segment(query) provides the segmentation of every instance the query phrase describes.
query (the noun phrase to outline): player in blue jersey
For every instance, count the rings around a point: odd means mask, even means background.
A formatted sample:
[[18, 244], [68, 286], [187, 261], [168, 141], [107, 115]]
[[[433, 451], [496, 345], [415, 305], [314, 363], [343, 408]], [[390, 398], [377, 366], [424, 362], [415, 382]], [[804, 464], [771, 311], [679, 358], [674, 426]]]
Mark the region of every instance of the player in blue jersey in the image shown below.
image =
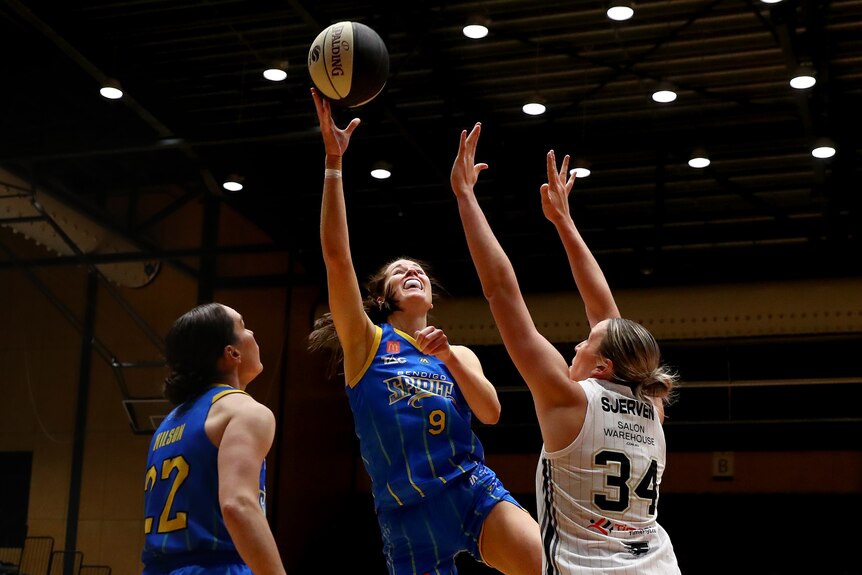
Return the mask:
[[680, 571], [669, 536], [657, 521], [659, 488], [666, 461], [665, 439], [662, 427], [665, 405], [672, 397], [677, 376], [662, 364], [658, 344], [645, 328], [634, 322], [621, 318], [606, 279], [572, 221], [567, 200], [575, 179], [567, 174], [569, 156], [565, 157], [558, 172], [553, 150], [546, 155], [548, 183], [541, 186], [543, 213], [555, 226], [562, 241], [591, 327], [588, 338], [576, 346], [576, 355], [569, 366], [560, 352], [538, 332], [520, 291], [514, 268], [494, 235], [473, 191], [480, 172], [489, 166], [474, 161], [481, 126], [478, 122], [469, 133], [462, 131], [458, 153], [450, 177], [471, 256], [506, 349], [531, 391], [544, 444], [536, 473], [537, 506], [544, 547], [543, 573], [559, 574], [678, 575]]
[[145, 480], [145, 541], [142, 557], [145, 575], [256, 574], [285, 574], [284, 568], [265, 514], [265, 459], [274, 439], [275, 421], [273, 413], [245, 392], [246, 387], [263, 369], [253, 332], [246, 328], [240, 313], [216, 302], [197, 306], [176, 320], [166, 338], [166, 360], [170, 373], [165, 382], [164, 395], [176, 406], [155, 430], [148, 453]]
[[494, 386], [485, 378], [478, 358], [469, 348], [450, 344], [444, 332], [426, 321], [432, 302], [432, 282], [419, 262], [402, 257], [385, 265], [370, 282], [364, 299], [351, 260], [340, 162], [360, 119], [354, 119], [342, 130], [333, 123], [329, 103], [312, 90], [326, 151], [321, 220], [321, 240], [329, 290], [330, 314], [320, 320], [310, 338], [313, 350], [334, 341], [342, 356], [347, 393], [365, 467], [371, 477], [375, 508], [383, 540], [383, 549], [390, 575], [455, 574], [455, 556], [466, 551], [478, 560], [506, 574], [539, 575], [541, 564], [541, 543], [537, 521], [517, 503], [485, 463], [482, 445], [470, 427], [473, 413], [482, 423], [493, 424], [499, 419], [500, 406]]

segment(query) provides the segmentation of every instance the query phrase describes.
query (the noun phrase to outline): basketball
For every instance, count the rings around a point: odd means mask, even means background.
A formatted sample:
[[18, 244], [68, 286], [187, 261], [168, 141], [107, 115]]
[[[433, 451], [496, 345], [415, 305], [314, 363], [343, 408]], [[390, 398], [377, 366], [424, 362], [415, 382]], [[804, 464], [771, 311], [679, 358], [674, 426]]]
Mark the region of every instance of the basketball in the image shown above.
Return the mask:
[[308, 68], [311, 79], [320, 94], [335, 104], [346, 107], [357, 107], [372, 101], [383, 89], [389, 75], [389, 53], [382, 39], [371, 27], [357, 22], [343, 21], [331, 25], [320, 32], [311, 45], [308, 56]]

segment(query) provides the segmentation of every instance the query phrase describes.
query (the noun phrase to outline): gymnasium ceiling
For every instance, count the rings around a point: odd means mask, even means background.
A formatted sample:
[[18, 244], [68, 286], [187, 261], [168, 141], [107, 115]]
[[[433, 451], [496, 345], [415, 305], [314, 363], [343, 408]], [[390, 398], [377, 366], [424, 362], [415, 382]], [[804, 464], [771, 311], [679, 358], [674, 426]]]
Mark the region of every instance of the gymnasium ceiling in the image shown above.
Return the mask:
[[[860, 181], [862, 78], [862, 0], [786, 0], [774, 5], [755, 0], [639, 0], [633, 19], [619, 23], [606, 18], [603, 1], [516, 0], [379, 2], [312, 0], [0, 0], [0, 40], [3, 52], [0, 166], [112, 228], [159, 260], [170, 247], [148, 235], [153, 222], [207, 196], [228, 204], [266, 230], [272, 241], [254, 242], [259, 251], [287, 251], [296, 256], [308, 281], [322, 281], [318, 229], [323, 153], [305, 65], [309, 44], [323, 27], [340, 20], [362, 21], [380, 33], [390, 51], [391, 73], [382, 95], [364, 107], [336, 113], [342, 126], [354, 115], [363, 118], [345, 159], [351, 238], [357, 269], [364, 275], [390, 257], [404, 254], [430, 261], [450, 294], [480, 294], [447, 180], [460, 130], [484, 122], [478, 160], [491, 164], [476, 190], [527, 291], [570, 289], [571, 279], [554, 229], [542, 216], [538, 194], [548, 149], [588, 159], [593, 174], [576, 182], [572, 203], [577, 222], [615, 287], [632, 287], [859, 276], [862, 272], [862, 187]], [[797, 66], [809, 63], [819, 82], [809, 90], [796, 91], [787, 84]], [[479, 41], [460, 33], [468, 17], [487, 17], [491, 34]], [[167, 195], [164, 212], [143, 218], [135, 208], [148, 194]], [[832, 159], [817, 160], [809, 152], [819, 137], [830, 137], [838, 151]], [[116, 77], [127, 95], [113, 102], [98, 96], [99, 84]], [[520, 106], [535, 92], [545, 98], [547, 113], [526, 117]], [[260, 71], [281, 60], [289, 63], [285, 82], [268, 82]], [[650, 95], [663, 82], [678, 90], [676, 102], [657, 105]], [[231, 195], [219, 183], [231, 172], [243, 174], [245, 190]], [[378, 160], [393, 165], [393, 178], [379, 182], [367, 174]], [[695, 147], [704, 148], [713, 163], [703, 170], [686, 164]]]

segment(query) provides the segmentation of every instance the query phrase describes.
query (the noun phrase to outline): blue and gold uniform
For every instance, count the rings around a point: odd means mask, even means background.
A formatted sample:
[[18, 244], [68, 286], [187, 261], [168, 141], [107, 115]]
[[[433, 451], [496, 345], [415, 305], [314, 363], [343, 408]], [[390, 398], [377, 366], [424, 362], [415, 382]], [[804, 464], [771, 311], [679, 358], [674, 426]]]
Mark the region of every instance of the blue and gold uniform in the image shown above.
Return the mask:
[[484, 463], [484, 450], [471, 425], [472, 413], [448, 368], [436, 357], [422, 353], [411, 336], [386, 324], [378, 326], [374, 344], [362, 370], [346, 387], [364, 464], [372, 482], [372, 489], [390, 574], [435, 572], [455, 573], [454, 556], [461, 551], [468, 551], [480, 560], [478, 542], [484, 520], [495, 503], [505, 499], [518, 505]]
[[[216, 385], [205, 391], [195, 399], [176, 407], [162, 422], [154, 434], [148, 454], [145, 484], [145, 542], [142, 557], [145, 575], [176, 573], [251, 573], [238, 554], [226, 528], [219, 505], [218, 451], [206, 434], [204, 427], [211, 406], [225, 395], [245, 392], [226, 385]], [[265, 509], [265, 460], [260, 471], [260, 505]]]

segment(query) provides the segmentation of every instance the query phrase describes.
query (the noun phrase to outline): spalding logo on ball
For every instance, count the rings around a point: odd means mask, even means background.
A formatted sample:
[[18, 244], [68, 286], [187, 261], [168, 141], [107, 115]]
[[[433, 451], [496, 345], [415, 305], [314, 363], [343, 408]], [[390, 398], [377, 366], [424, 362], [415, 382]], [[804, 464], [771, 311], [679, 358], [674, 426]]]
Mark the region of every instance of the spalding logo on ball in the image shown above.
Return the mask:
[[356, 107], [370, 102], [383, 90], [389, 73], [389, 56], [387, 48], [380, 37], [372, 28], [358, 22], [344, 21], [333, 24], [326, 28], [316, 37], [309, 50], [308, 67], [312, 82], [321, 94], [335, 104], [347, 107]]

